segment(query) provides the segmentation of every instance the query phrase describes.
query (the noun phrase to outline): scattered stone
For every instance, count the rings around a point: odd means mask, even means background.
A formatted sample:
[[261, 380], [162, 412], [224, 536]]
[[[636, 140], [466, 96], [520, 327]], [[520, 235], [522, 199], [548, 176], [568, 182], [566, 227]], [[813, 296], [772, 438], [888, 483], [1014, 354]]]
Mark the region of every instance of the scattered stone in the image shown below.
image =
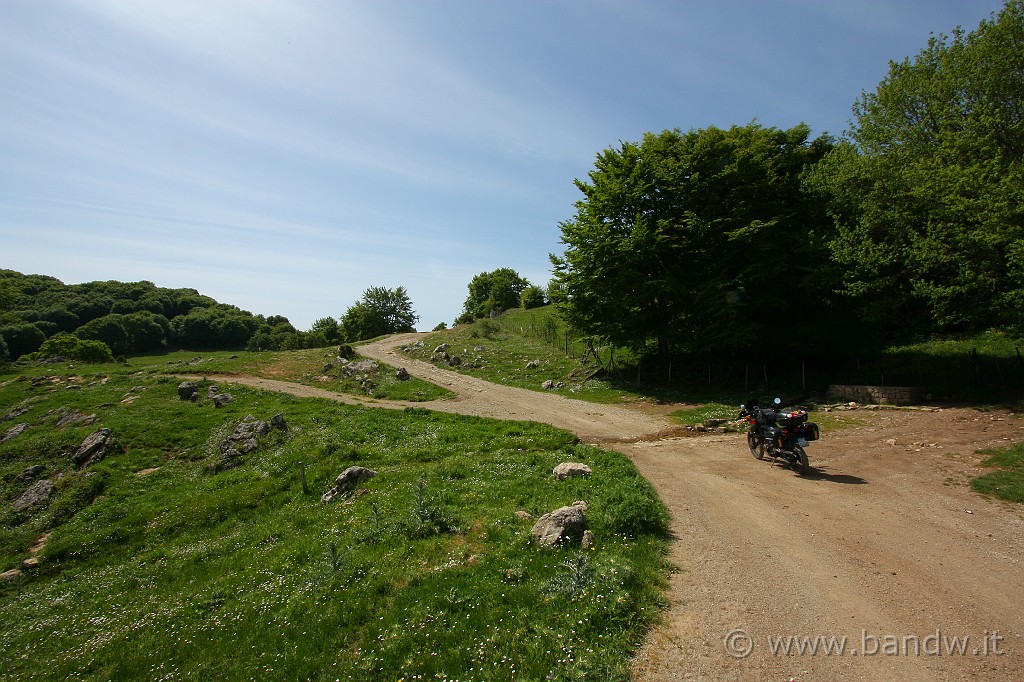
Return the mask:
[[349, 345], [340, 345], [337, 350], [337, 357], [341, 359], [350, 359], [356, 356], [356, 353], [353, 347]]
[[38, 557], [30, 557], [22, 560], [22, 565], [24, 569], [29, 570], [38, 567], [42, 560]]
[[582, 536], [581, 541], [581, 549], [590, 549], [594, 547], [595, 538], [593, 532], [590, 530], [585, 530]]
[[454, 366], [452, 367], [461, 366], [462, 362], [461, 358], [457, 356], [449, 357], [448, 362], [449, 366]]
[[895, 438], [891, 438], [885, 441], [888, 445], [892, 446], [896, 446], [897, 444], [897, 439]]
[[520, 519], [526, 521], [532, 521], [534, 517], [528, 512], [524, 510], [518, 510], [515, 512], [515, 516]]
[[397, 380], [402, 381], [407, 381], [411, 379], [410, 375], [406, 368], [401, 367], [396, 370], [395, 376]]
[[35, 465], [26, 469], [15, 478], [15, 482], [22, 483], [27, 483], [36, 479], [44, 472], [46, 467], [43, 465]]
[[219, 408], [229, 403], [234, 401], [233, 395], [226, 393], [214, 395], [212, 398], [215, 408]]
[[193, 382], [186, 381], [179, 384], [177, 388], [179, 399], [195, 402], [199, 399], [199, 387]]
[[574, 477], [584, 477], [592, 475], [592, 469], [587, 465], [583, 463], [571, 462], [565, 462], [557, 465], [553, 470], [553, 475], [556, 479], [561, 480]]
[[555, 547], [570, 542], [578, 542], [582, 540], [583, 534], [587, 529], [587, 520], [584, 512], [585, 508], [577, 505], [573, 505], [560, 508], [542, 516], [534, 525], [531, 531], [531, 539], [540, 546], [549, 547]]
[[219, 387], [215, 385], [208, 386], [207, 397], [208, 399], [212, 399], [216, 397], [219, 393]]
[[103, 458], [112, 440], [111, 431], [109, 428], [102, 428], [86, 438], [72, 457], [73, 462], [80, 467], [83, 468]]
[[558, 382], [549, 379], [545, 381], [541, 384], [541, 388], [545, 390], [550, 390], [564, 388], [565, 386], [565, 382]]
[[338, 497], [349, 493], [358, 485], [376, 476], [377, 472], [361, 466], [352, 466], [343, 471], [335, 480], [333, 487], [326, 492], [321, 498], [323, 503], [328, 503]]
[[12, 507], [15, 512], [21, 512], [48, 501], [55, 489], [54, 483], [48, 479], [43, 479], [36, 482], [29, 488], [16, 500], [12, 503]]
[[446, 342], [441, 344], [434, 349], [433, 354], [437, 354], [446, 353], [448, 350], [449, 346]]
[[288, 431], [288, 426], [283, 415], [279, 413], [274, 415], [271, 419], [270, 423], [271, 427], [283, 431]]
[[540, 365], [540, 360], [531, 360], [525, 364], [525, 369], [537, 369]]
[[28, 424], [24, 423], [20, 423], [6, 430], [0, 438], [0, 443], [9, 441], [19, 436], [28, 428]]
[[[221, 459], [217, 470], [230, 469], [237, 465], [237, 461], [242, 455], [250, 453], [259, 447], [259, 437], [266, 435], [273, 429], [272, 425], [262, 420], [257, 420], [253, 415], [246, 415], [241, 422], [237, 424], [231, 435], [220, 443]], [[280, 420], [283, 425], [284, 420], [282, 415]]]

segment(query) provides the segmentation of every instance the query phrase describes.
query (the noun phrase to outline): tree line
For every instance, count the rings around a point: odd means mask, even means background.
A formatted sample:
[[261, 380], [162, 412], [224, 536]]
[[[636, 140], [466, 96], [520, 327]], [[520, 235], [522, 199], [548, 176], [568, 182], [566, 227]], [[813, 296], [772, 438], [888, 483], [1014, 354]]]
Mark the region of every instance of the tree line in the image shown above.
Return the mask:
[[622, 346], [671, 352], [808, 348], [834, 353], [936, 334], [971, 333], [991, 328], [1024, 331], [1024, 17], [1024, 0], [1011, 0], [974, 31], [934, 36], [916, 58], [890, 63], [889, 73], [874, 93], [863, 93], [854, 106], [851, 128], [839, 141], [826, 134], [813, 138], [804, 123], [785, 130], [758, 124], [645, 134], [639, 142], [623, 142], [598, 154], [587, 180], [576, 180], [581, 197], [572, 218], [560, 224], [564, 254], [551, 256], [564, 317], [576, 330]]

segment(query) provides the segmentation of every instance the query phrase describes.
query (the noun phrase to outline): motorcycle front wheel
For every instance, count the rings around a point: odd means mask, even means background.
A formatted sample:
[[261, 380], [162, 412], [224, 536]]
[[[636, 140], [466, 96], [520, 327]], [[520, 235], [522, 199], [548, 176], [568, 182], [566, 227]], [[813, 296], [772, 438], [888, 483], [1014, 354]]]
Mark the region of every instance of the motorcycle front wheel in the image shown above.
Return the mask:
[[794, 444], [793, 450], [796, 460], [793, 467], [799, 474], [805, 474], [810, 472], [809, 462], [806, 453], [802, 447]]
[[764, 458], [764, 441], [763, 437], [754, 433], [748, 432], [747, 436], [748, 444], [751, 453], [756, 459], [761, 460]]

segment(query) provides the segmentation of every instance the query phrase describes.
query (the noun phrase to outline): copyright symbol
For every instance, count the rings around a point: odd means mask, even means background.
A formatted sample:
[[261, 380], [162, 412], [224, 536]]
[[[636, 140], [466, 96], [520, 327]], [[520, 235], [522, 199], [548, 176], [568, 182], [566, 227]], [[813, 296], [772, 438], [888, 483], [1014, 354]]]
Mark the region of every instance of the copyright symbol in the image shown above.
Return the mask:
[[727, 634], [724, 639], [724, 644], [725, 650], [728, 655], [738, 659], [744, 659], [752, 653], [753, 647], [753, 639], [744, 629], [735, 629]]

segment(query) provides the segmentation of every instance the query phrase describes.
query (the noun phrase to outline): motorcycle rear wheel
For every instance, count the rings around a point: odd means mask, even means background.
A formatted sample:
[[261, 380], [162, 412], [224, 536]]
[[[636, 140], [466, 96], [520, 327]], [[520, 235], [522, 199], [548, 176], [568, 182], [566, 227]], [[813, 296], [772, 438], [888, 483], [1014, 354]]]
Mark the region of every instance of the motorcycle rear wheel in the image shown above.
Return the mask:
[[756, 459], [761, 460], [765, 458], [764, 450], [765, 446], [763, 437], [754, 433], [748, 432], [747, 436], [748, 444], [751, 453]]
[[797, 460], [794, 464], [793, 468], [800, 474], [805, 474], [810, 472], [810, 468], [808, 459], [806, 453], [802, 447], [794, 444], [793, 451]]

